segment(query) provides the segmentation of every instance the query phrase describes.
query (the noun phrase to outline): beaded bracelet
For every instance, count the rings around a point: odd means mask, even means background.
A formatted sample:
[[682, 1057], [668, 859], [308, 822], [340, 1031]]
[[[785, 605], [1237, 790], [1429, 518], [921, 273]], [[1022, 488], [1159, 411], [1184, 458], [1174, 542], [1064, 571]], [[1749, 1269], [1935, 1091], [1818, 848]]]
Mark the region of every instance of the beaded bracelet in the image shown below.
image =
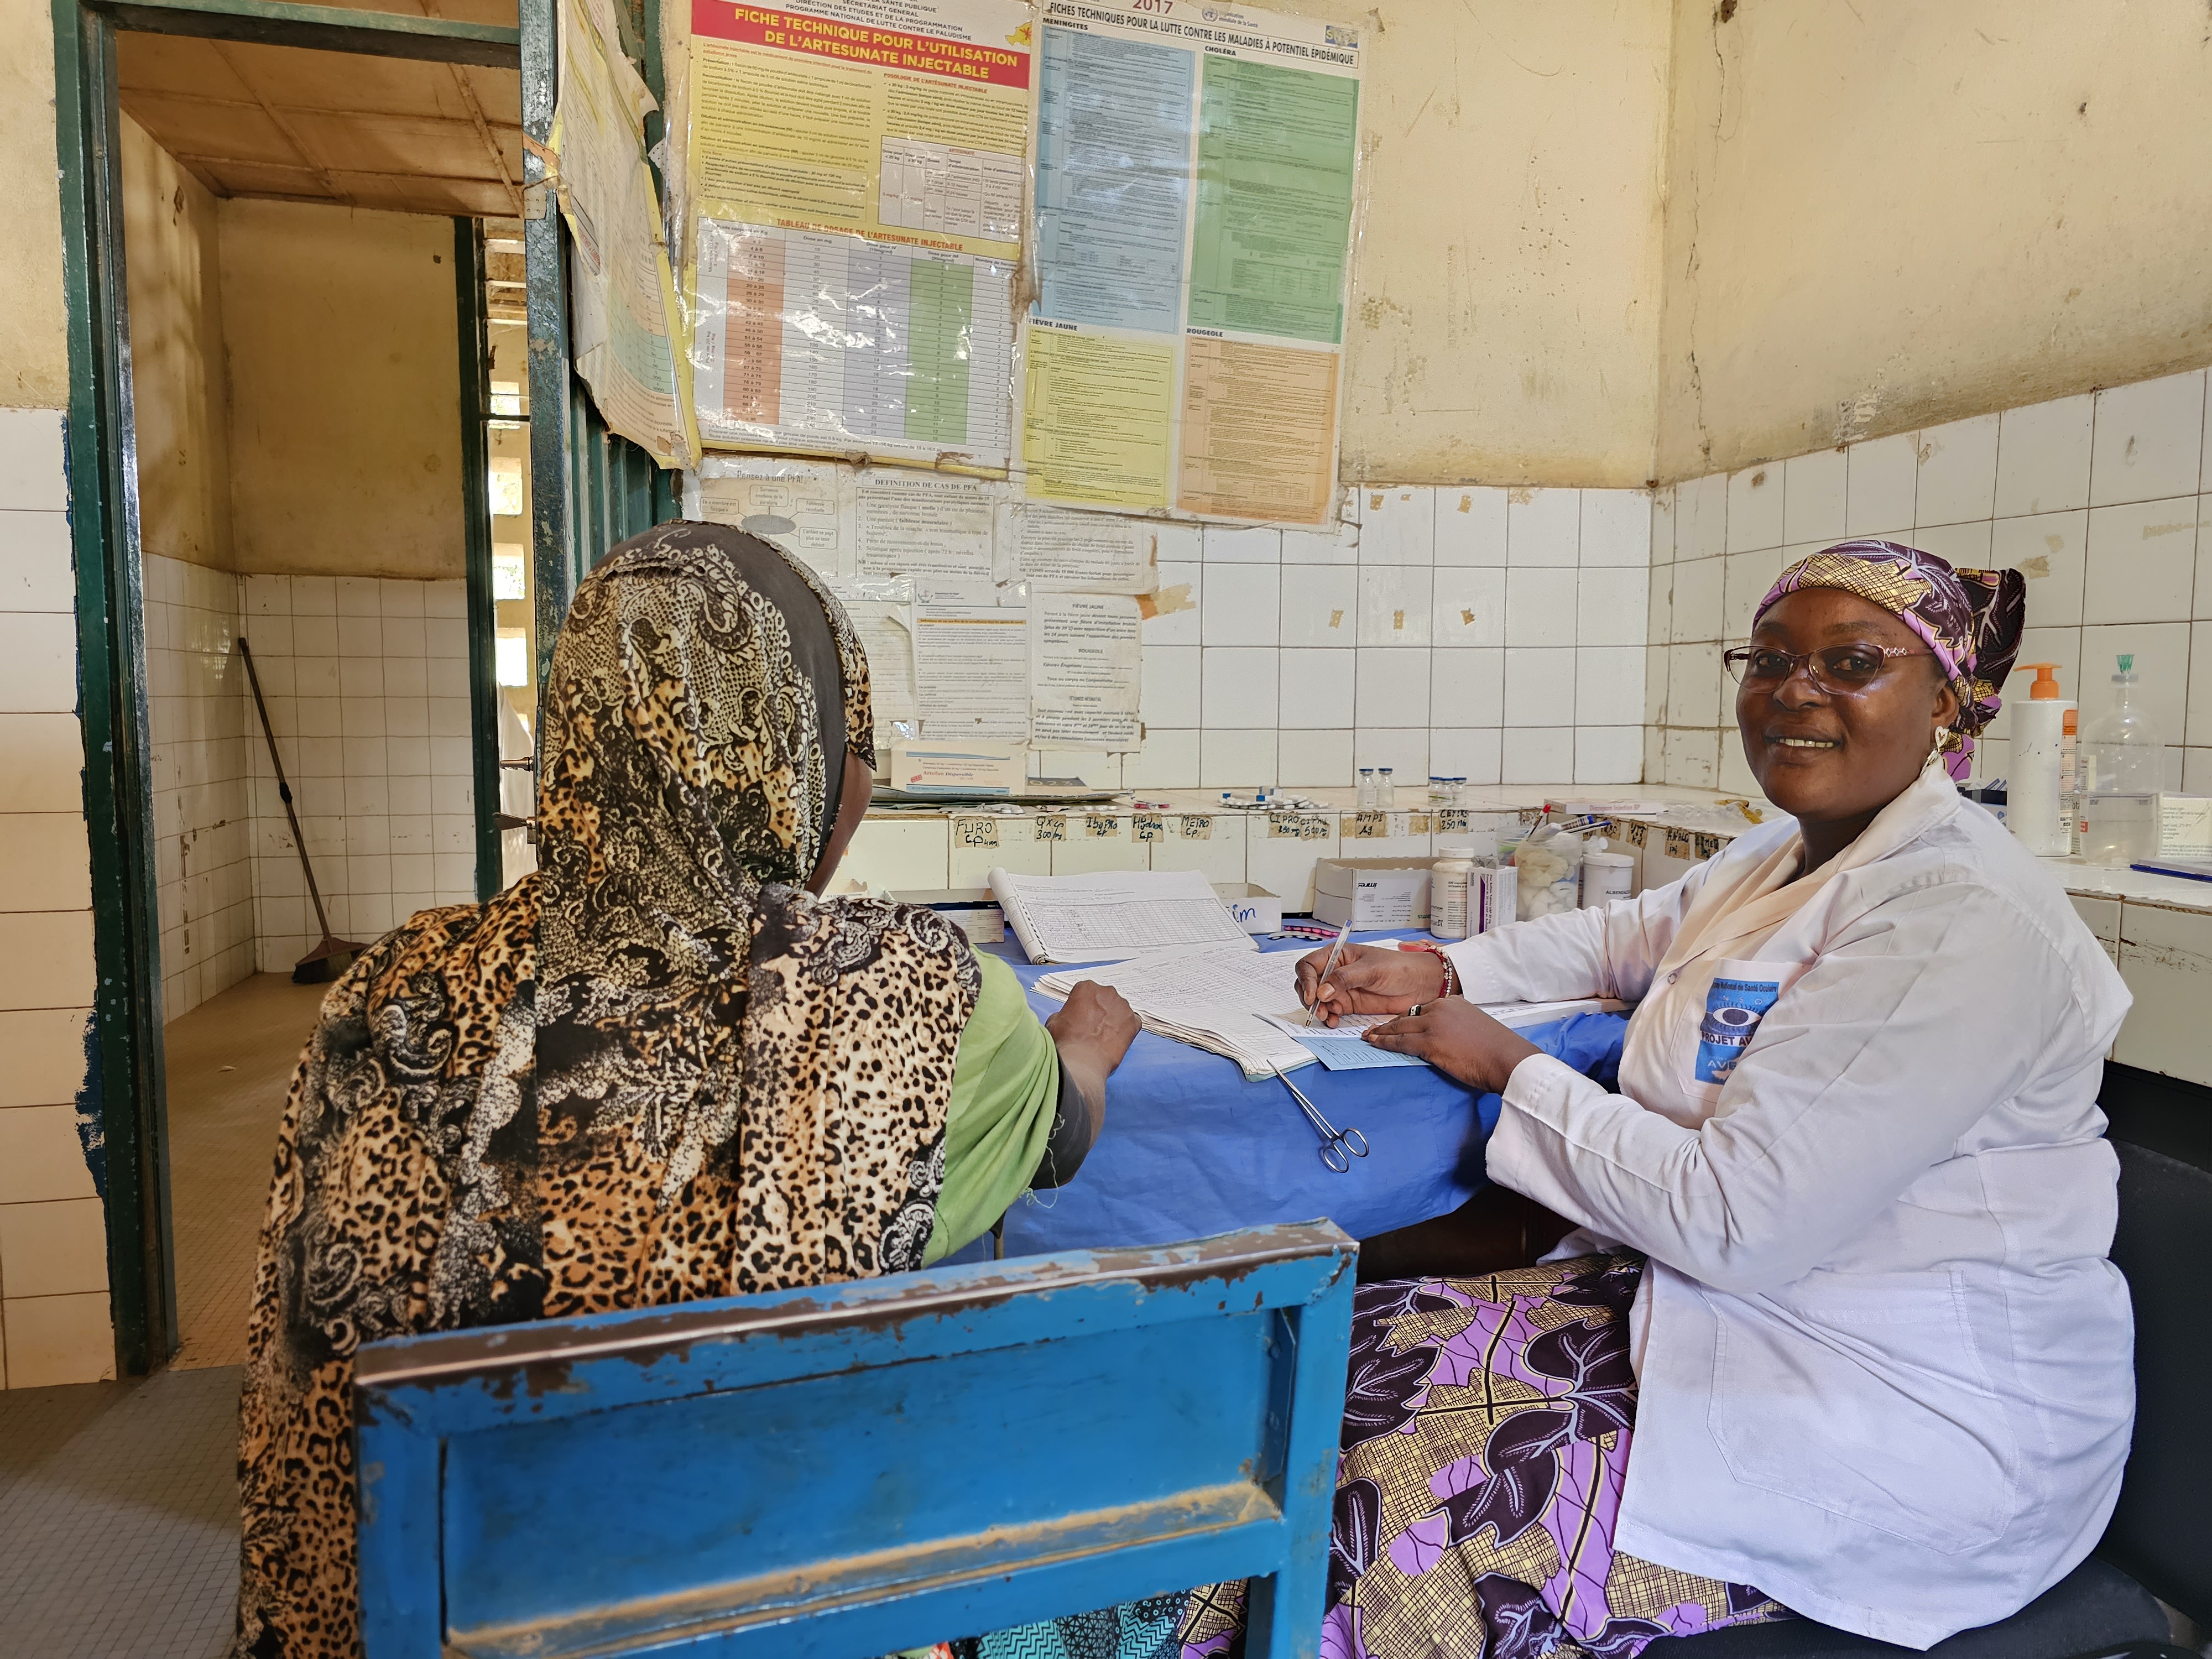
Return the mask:
[[1437, 957], [1444, 969], [1444, 986], [1439, 996], [1452, 996], [1460, 993], [1459, 981], [1455, 967], [1443, 947], [1427, 941], [1407, 940], [1401, 942], [1399, 949], [1430, 953]]

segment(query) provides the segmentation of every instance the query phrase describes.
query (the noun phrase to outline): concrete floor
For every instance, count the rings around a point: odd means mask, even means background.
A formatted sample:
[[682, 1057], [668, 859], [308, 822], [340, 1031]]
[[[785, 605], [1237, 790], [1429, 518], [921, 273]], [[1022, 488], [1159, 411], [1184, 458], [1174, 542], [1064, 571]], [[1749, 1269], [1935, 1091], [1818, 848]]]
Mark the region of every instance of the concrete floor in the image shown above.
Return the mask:
[[283, 974], [259, 974], [240, 981], [169, 1024], [165, 1030], [174, 1260], [181, 1346], [172, 1364], [180, 1369], [242, 1364], [257, 1240], [265, 1208], [275, 1142], [296, 1061], [315, 1021], [325, 985], [296, 986]]
[[0, 1656], [41, 1659], [214, 1659], [226, 1651], [234, 1624], [239, 1522], [236, 1504], [237, 1401], [258, 1230], [265, 1206], [274, 1146], [294, 1068], [326, 987], [295, 985], [283, 975], [249, 977], [168, 1024], [165, 1031], [175, 1267], [181, 1346], [170, 1368], [147, 1380], [0, 1392]]

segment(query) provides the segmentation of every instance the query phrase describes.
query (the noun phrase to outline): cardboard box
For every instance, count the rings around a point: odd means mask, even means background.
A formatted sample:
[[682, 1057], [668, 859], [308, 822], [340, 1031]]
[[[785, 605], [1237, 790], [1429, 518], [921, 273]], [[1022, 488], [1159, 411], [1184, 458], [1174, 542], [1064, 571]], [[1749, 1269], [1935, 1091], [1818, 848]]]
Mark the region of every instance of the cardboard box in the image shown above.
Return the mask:
[[1431, 864], [1430, 860], [1325, 858], [1316, 862], [1313, 914], [1316, 920], [1340, 927], [1348, 920], [1358, 931], [1406, 927], [1426, 927], [1429, 918], [1428, 894]]
[[1249, 882], [1213, 883], [1214, 890], [1244, 931], [1250, 934], [1264, 936], [1280, 933], [1283, 926], [1283, 899]]
[[933, 744], [900, 738], [891, 745], [890, 787], [908, 793], [1012, 796], [1022, 793], [1026, 786], [1027, 746], [975, 740]]

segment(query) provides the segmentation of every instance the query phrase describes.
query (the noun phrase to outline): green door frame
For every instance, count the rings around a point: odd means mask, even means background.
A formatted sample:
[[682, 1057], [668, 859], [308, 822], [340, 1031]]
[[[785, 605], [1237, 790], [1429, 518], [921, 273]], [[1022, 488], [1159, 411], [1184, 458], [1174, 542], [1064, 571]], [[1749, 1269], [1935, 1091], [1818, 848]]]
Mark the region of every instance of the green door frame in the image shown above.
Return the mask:
[[[142, 1375], [167, 1360], [178, 1340], [170, 1224], [157, 904], [151, 828], [150, 757], [122, 204], [115, 33], [131, 30], [491, 66], [520, 67], [520, 30], [429, 18], [256, 0], [52, 0], [57, 128], [70, 388], [66, 447], [73, 556], [96, 975], [85, 1108], [96, 1114], [104, 1151], [96, 1161], [106, 1223], [109, 1286], [119, 1373]], [[478, 642], [474, 546], [471, 543], [471, 614], [473, 655], [489, 661], [489, 520], [482, 558], [488, 623]], [[495, 780], [487, 798], [477, 757], [479, 887], [485, 827], [498, 807]], [[486, 483], [480, 465], [464, 481], [480, 507]], [[489, 726], [478, 686], [471, 680], [479, 730]]]

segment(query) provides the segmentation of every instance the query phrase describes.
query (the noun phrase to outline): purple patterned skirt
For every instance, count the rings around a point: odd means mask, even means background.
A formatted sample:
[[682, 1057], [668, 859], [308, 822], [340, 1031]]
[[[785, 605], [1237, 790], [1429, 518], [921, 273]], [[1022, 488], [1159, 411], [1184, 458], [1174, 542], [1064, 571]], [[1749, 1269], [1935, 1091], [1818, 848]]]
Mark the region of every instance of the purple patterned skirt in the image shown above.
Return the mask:
[[[1665, 1568], [1615, 1550], [1612, 1539], [1633, 1434], [1637, 1383], [1629, 1361], [1627, 1316], [1644, 1267], [1637, 1255], [1594, 1256], [1473, 1279], [1404, 1280], [1362, 1286], [1356, 1292], [1322, 1659], [1517, 1659], [1577, 1655], [1631, 1659], [1653, 1639], [1789, 1615], [1760, 1591]], [[1194, 1592], [1178, 1629], [1182, 1659], [1214, 1659], [1235, 1644], [1243, 1620], [1241, 1583]]]

